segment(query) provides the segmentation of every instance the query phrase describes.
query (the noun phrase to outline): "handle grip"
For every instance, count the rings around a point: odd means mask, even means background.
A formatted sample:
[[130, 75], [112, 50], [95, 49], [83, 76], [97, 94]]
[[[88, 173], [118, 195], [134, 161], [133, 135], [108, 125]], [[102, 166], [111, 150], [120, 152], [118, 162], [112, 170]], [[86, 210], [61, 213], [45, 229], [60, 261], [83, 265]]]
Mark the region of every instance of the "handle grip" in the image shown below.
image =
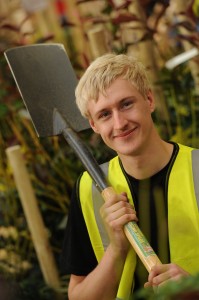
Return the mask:
[[[136, 222], [132, 221], [131, 221], [124, 226], [124, 231], [126, 236], [136, 252], [139, 257], [149, 273], [151, 269], [154, 265], [162, 264], [161, 263], [161, 262], [156, 254], [150, 245], [146, 238], [142, 232], [139, 228]], [[105, 201], [110, 197], [116, 194], [116, 193], [113, 188], [114, 187], [108, 187], [101, 192], [102, 196]]]

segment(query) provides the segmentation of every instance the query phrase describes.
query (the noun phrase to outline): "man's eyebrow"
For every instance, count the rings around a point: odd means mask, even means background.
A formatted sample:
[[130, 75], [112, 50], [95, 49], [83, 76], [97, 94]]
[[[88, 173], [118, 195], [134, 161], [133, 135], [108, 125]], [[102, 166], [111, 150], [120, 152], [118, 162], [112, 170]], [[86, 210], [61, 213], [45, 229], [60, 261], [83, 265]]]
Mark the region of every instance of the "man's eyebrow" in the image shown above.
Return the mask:
[[129, 96], [122, 98], [119, 102], [119, 104], [124, 102], [128, 100], [134, 100], [137, 98], [135, 96], [129, 95]]

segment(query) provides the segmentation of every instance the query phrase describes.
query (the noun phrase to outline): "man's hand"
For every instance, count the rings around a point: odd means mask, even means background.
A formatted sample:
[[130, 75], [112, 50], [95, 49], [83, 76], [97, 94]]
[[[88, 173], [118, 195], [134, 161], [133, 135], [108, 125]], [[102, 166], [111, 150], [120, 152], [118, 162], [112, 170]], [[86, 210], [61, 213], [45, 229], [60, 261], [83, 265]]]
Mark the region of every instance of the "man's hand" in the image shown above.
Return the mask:
[[151, 270], [148, 277], [148, 282], [145, 283], [144, 287], [150, 287], [161, 286], [171, 280], [172, 280], [176, 281], [183, 277], [189, 276], [190, 274], [178, 266], [178, 265], [172, 263], [170, 264], [165, 264], [154, 266]]
[[113, 248], [115, 252], [116, 253], [123, 252], [127, 253], [127, 251], [129, 247], [129, 243], [124, 233], [124, 225], [128, 223], [130, 221], [137, 221], [136, 213], [134, 209], [130, 203], [129, 203], [127, 198], [126, 193], [123, 193], [118, 195], [116, 194], [110, 197], [104, 204], [101, 208], [100, 212], [107, 231], [110, 239], [110, 244]]

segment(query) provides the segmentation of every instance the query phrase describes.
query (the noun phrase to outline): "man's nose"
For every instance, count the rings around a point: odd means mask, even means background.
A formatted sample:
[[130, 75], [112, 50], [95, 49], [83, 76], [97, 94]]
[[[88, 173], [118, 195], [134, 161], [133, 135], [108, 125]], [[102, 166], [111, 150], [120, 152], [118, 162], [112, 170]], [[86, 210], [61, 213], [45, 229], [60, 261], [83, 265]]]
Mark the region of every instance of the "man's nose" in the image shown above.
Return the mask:
[[126, 126], [127, 122], [127, 121], [124, 117], [121, 112], [117, 111], [116, 111], [113, 113], [113, 117], [114, 129], [122, 129]]

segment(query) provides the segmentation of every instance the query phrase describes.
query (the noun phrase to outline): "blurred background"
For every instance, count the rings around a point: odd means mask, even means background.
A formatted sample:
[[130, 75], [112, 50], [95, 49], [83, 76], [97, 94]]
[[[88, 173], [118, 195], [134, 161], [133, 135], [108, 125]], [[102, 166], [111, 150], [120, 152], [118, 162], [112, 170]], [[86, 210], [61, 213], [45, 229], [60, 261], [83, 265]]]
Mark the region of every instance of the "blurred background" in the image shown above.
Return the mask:
[[[0, 0], [0, 275], [0, 288], [4, 286], [10, 296], [22, 293], [26, 299], [67, 299], [68, 276], [61, 273], [59, 261], [70, 200], [70, 194], [74, 183], [83, 168], [73, 152], [61, 137], [38, 138], [17, 89], [4, 55], [4, 51], [13, 47], [39, 43], [60, 43], [64, 45], [78, 79], [93, 59], [107, 52], [126, 53], [138, 57], [146, 66], [155, 96], [157, 109], [153, 116], [158, 130], [164, 139], [179, 142], [194, 147], [199, 147], [199, 51], [199, 0], [164, 0], [160, 1], [140, 0], [37, 0]], [[103, 144], [97, 135], [88, 130], [80, 133], [100, 164], [113, 155]], [[10, 154], [14, 148], [21, 157], [30, 186], [24, 186], [25, 193], [21, 195], [16, 179], [13, 175], [12, 161]], [[34, 206], [29, 215], [24, 208], [24, 200], [27, 204], [31, 196]], [[189, 54], [176, 63], [176, 56], [185, 53]], [[37, 239], [33, 238], [35, 226]], [[29, 219], [32, 214], [33, 225]]]

